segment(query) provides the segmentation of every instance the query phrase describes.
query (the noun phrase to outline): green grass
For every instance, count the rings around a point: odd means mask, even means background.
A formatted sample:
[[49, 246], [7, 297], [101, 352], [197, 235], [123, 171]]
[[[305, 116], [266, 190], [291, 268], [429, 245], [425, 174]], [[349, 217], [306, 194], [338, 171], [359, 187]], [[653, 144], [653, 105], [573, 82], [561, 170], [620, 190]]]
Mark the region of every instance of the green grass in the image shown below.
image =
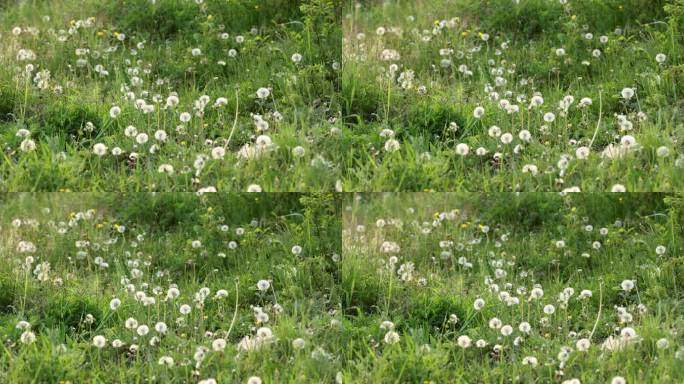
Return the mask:
[[[396, 382], [531, 383], [557, 383], [577, 378], [583, 383], [610, 383], [615, 376], [625, 377], [627, 383], [677, 383], [684, 380], [682, 339], [684, 286], [681, 281], [682, 221], [681, 196], [629, 194], [625, 197], [609, 195], [490, 194], [400, 193], [392, 194], [361, 194], [349, 199], [345, 210], [343, 275], [346, 328], [355, 341], [346, 351], [349, 364], [343, 373], [350, 382], [392, 383]], [[604, 351], [601, 344], [627, 327], [632, 327], [641, 340], [620, 351]], [[390, 320], [399, 341], [387, 342], [391, 330], [380, 325]], [[524, 220], [528, 215], [540, 215], [540, 225], [527, 225]], [[628, 292], [620, 288], [623, 280], [635, 280], [636, 287]], [[589, 339], [590, 347], [583, 353], [576, 345], [579, 339]], [[533, 287], [542, 288], [543, 298], [529, 300]], [[464, 349], [457, 342], [463, 336], [469, 337], [473, 345]], [[507, 324], [514, 328], [511, 336], [502, 335], [500, 327]], [[523, 361], [528, 355], [537, 359], [538, 366], [525, 365]], [[523, 321], [532, 325], [528, 335], [518, 330]], [[558, 355], [565, 348], [569, 348], [568, 359], [562, 364]], [[624, 307], [632, 318], [618, 317], [618, 307]], [[565, 302], [559, 294], [571, 288], [572, 294]], [[473, 306], [477, 298], [486, 302], [479, 311]], [[546, 305], [554, 305], [553, 315], [542, 312]], [[491, 319], [500, 319], [499, 329], [490, 327]], [[656, 347], [659, 339], [667, 339], [667, 348]], [[591, 290], [591, 297], [579, 298], [582, 290]], [[662, 245], [667, 250], [659, 255], [655, 248]], [[482, 339], [485, 346], [475, 346]]]
[[[563, 5], [558, 1], [522, 0], [517, 4], [513, 1], [429, 0], [413, 2], [393, 1], [346, 2], [344, 24], [343, 115], [363, 145], [355, 149], [343, 184], [356, 191], [560, 191], [570, 188], [586, 191], [610, 191], [615, 187], [632, 191], [673, 191], [681, 189], [683, 159], [681, 141], [684, 130], [682, 111], [682, 3], [663, 1], [570, 1]], [[615, 160], [601, 155], [609, 145], [619, 145], [625, 135], [631, 135], [641, 148]], [[636, 95], [627, 101], [620, 93], [626, 87], [636, 89]], [[589, 157], [581, 160], [576, 152], [579, 147], [588, 147]], [[534, 94], [543, 97], [543, 105], [529, 107]], [[456, 149], [459, 144], [469, 146], [468, 156], [461, 156]], [[632, 124], [619, 126], [616, 115], [625, 115]], [[566, 109], [559, 104], [567, 95], [575, 99]], [[547, 123], [541, 118], [547, 113], [555, 113], [555, 120]], [[478, 106], [486, 111], [480, 119], [473, 115]], [[593, 103], [580, 108], [580, 100], [586, 97]], [[656, 62], [656, 55], [665, 54], [665, 62]], [[526, 130], [531, 138], [523, 140], [519, 133]], [[506, 110], [501, 100], [518, 109]], [[501, 140], [507, 132], [512, 138], [511, 142]], [[493, 125], [499, 132], [488, 133]], [[658, 157], [658, 148], [667, 154]], [[565, 55], [555, 53], [562, 47]], [[600, 56], [592, 55], [598, 48]]]
[[[278, 201], [267, 201], [255, 194], [246, 195], [144, 194], [128, 195], [66, 194], [8, 195], [0, 207], [2, 239], [0, 243], [0, 334], [4, 340], [0, 361], [0, 381], [13, 383], [116, 382], [194, 382], [212, 377], [220, 382], [246, 382], [249, 377], [260, 376], [269, 382], [330, 381], [342, 362], [316, 358], [316, 351], [337, 349], [330, 327], [332, 303], [340, 296], [333, 255], [341, 253], [339, 220], [332, 221], [323, 215], [339, 216], [339, 198], [329, 195], [282, 195]], [[278, 340], [255, 351], [239, 352], [236, 346], [246, 336], [253, 337], [259, 327], [271, 328]], [[36, 340], [28, 345], [21, 342], [22, 330], [15, 328], [20, 321], [28, 321]], [[145, 337], [124, 326], [130, 317], [151, 328]], [[253, 307], [262, 307], [270, 318], [257, 323]], [[97, 335], [106, 337], [107, 345], [100, 350], [92, 344]], [[140, 218], [161, 214], [175, 220], [145, 221]], [[166, 322], [169, 332], [160, 335], [154, 328], [158, 322]], [[271, 288], [263, 292], [256, 289], [260, 280], [270, 280]], [[215, 350], [212, 343], [218, 338], [226, 341], [225, 351]], [[206, 348], [205, 358], [196, 366], [197, 348]], [[295, 349], [291, 342], [299, 337], [305, 340], [304, 349]], [[157, 364], [162, 355], [175, 359], [170, 366]], [[167, 291], [176, 286], [181, 296], [168, 300]], [[31, 242], [36, 250], [20, 251], [20, 242]], [[51, 267], [47, 276], [40, 276], [36, 270], [39, 265]], [[115, 297], [122, 302], [120, 307], [112, 311], [109, 303]], [[192, 305], [190, 314], [182, 315], [179, 308], [184, 304]], [[140, 297], [153, 297], [156, 302], [145, 305]], [[198, 296], [201, 289], [210, 289], [206, 298]], [[117, 338], [125, 344], [116, 348], [111, 345]], [[302, 252], [294, 255], [292, 247], [300, 245]], [[215, 296], [221, 288], [225, 290], [223, 299]], [[233, 250], [228, 243], [233, 240], [238, 245]], [[27, 257], [35, 258], [26, 268]]]
[[[575, 0], [564, 3], [548, 0], [401, 0], [356, 2], [347, 0], [202, 0], [107, 0], [29, 1], [3, 3], [0, 25], [4, 44], [0, 52], [0, 191], [199, 191], [215, 189], [226, 192], [253, 190], [284, 192], [321, 191], [602, 191], [622, 190], [644, 192], [681, 190], [684, 173], [683, 59], [684, 43], [684, 5], [681, 0]], [[543, 97], [542, 105], [529, 107], [534, 95]], [[626, 87], [636, 91], [629, 100], [621, 95]], [[261, 88], [271, 89], [265, 98], [256, 96]], [[122, 111], [115, 119], [109, 113], [114, 106]], [[473, 114], [479, 106], [486, 112], [478, 119]], [[556, 115], [552, 122], [542, 118], [549, 113]], [[586, 97], [592, 105], [579, 106]]]
[[[15, 383], [62, 383], [201, 382], [205, 380], [246, 383], [255, 375], [265, 383], [440, 383], [561, 383], [576, 377], [584, 383], [607, 382], [620, 375], [630, 383], [678, 383], [682, 381], [684, 301], [682, 242], [684, 215], [682, 195], [659, 194], [486, 194], [452, 193], [283, 194], [93, 193], [22, 194], [0, 194], [0, 334], [4, 343], [0, 359], [0, 381]], [[632, 328], [638, 337], [621, 351], [609, 351], [601, 346]], [[255, 350], [244, 350], [245, 337], [255, 338], [264, 326], [276, 337]], [[510, 336], [489, 325], [495, 318], [514, 328]], [[167, 324], [168, 332], [161, 334], [154, 329], [158, 321]], [[589, 339], [589, 349], [579, 352], [578, 340]], [[534, 287], [544, 290], [542, 298], [530, 299]], [[474, 344], [464, 350], [459, 344], [465, 335]], [[529, 334], [518, 330], [523, 321], [531, 324]], [[150, 327], [149, 334], [138, 334], [140, 324]], [[267, 279], [271, 286], [262, 292], [257, 286]], [[627, 279], [635, 282], [633, 290], [622, 288]], [[559, 353], [567, 349], [569, 358], [561, 363]], [[114, 297], [122, 302], [119, 308], [109, 307]], [[107, 341], [101, 349], [94, 345], [102, 336]], [[174, 287], [180, 292], [176, 299], [167, 296]], [[125, 324], [130, 317], [138, 323], [131, 329]], [[486, 304], [477, 311], [474, 306], [479, 298]], [[554, 313], [543, 313], [546, 306], [553, 305]], [[181, 313], [183, 304], [189, 305], [190, 313]], [[523, 363], [535, 357], [537, 366]], [[256, 307], [269, 315], [263, 319]]]
[[[334, 148], [337, 139], [328, 120], [337, 114], [341, 41], [340, 4], [333, 0], [204, 1], [164, 0], [153, 2], [141, 0], [82, 1], [62, 0], [54, 2], [32, 1], [9, 4], [0, 16], [4, 44], [0, 54], [0, 118], [3, 153], [0, 163], [0, 191], [195, 191], [205, 188], [242, 191], [255, 184], [266, 191], [333, 190], [341, 156]], [[240, 156], [240, 150], [260, 144], [257, 155]], [[270, 96], [261, 100], [256, 96], [258, 88], [270, 88]], [[96, 143], [107, 147], [102, 158], [93, 153]], [[260, 115], [269, 125], [258, 129], [253, 115]], [[178, 97], [177, 105], [166, 107], [169, 96]], [[109, 113], [116, 106], [122, 113], [114, 119]], [[18, 52], [32, 52], [26, 60], [19, 60]], [[179, 120], [182, 113], [191, 113], [189, 122]], [[135, 126], [135, 133], [126, 137], [125, 128]], [[147, 134], [148, 141], [136, 140], [138, 134]], [[27, 75], [22, 75], [29, 63], [34, 69]], [[298, 156], [292, 153], [296, 146], [304, 149]], [[42, 83], [35, 76], [49, 74]], [[269, 138], [273, 145], [260, 145]]]

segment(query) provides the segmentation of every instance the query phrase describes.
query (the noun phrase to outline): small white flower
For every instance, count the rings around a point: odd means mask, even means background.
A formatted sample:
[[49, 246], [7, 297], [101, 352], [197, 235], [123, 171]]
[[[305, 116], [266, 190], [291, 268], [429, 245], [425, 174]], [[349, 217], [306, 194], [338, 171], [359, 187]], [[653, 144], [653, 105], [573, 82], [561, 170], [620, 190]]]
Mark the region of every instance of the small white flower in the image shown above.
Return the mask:
[[257, 289], [258, 287], [259, 291], [263, 292], [267, 291], [270, 287], [270, 282], [267, 280], [262, 280], [259, 280], [257, 284]]
[[622, 97], [627, 100], [630, 100], [635, 94], [635, 93], [634, 89], [627, 87], [621, 91], [621, 93]]
[[633, 280], [625, 279], [627, 280], [623, 280], [621, 284], [621, 288], [626, 292], [630, 292], [635, 286], [635, 284]]
[[117, 298], [115, 298], [110, 301], [110, 309], [113, 311], [117, 310], [120, 306], [121, 304], [121, 300]]
[[457, 340], [457, 344], [462, 348], [465, 349], [470, 347], [471, 345], [471, 338], [466, 335], [461, 335], [463, 336], [459, 336]]
[[116, 119], [121, 113], [121, 108], [117, 106], [115, 106], [111, 108], [109, 112], [110, 116], [112, 119]]
[[185, 304], [184, 304], [180, 306], [180, 313], [184, 315], [188, 315], [191, 311], [191, 307], [189, 305]]
[[98, 335], [93, 338], [93, 345], [98, 348], [102, 348], [105, 347], [106, 343], [106, 339], [105, 337], [101, 335]]
[[399, 342], [400, 338], [399, 334], [394, 331], [390, 331], [385, 334], [384, 338], [384, 342], [387, 344], [394, 344], [398, 342]]
[[219, 352], [223, 352], [226, 347], [227, 344], [225, 339], [219, 338], [217, 339], [215, 339], [212, 343], [212, 349], [215, 351]]
[[485, 113], [485, 109], [483, 107], [479, 106], [475, 108], [473, 114], [476, 119], [478, 119], [482, 118]]
[[261, 87], [263, 88], [259, 88], [256, 93], [258, 98], [263, 100], [264, 99], [268, 98], [270, 94], [270, 90], [267, 88]]
[[31, 344], [35, 342], [36, 338], [35, 334], [31, 331], [26, 330], [21, 334], [20, 339], [21, 343], [26, 344]]
[[297, 338], [292, 341], [292, 345], [294, 349], [299, 350], [303, 349], [304, 348], [306, 343], [304, 339], [302, 338]]
[[107, 152], [107, 148], [105, 144], [101, 143], [96, 143], [93, 147], [93, 153], [98, 156], [104, 156]]

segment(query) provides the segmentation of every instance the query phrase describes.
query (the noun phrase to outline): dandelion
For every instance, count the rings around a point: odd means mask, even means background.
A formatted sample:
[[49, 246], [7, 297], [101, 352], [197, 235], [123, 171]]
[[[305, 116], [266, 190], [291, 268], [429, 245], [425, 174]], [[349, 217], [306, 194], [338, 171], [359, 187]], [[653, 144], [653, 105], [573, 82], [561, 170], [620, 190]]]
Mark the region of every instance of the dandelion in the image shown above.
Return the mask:
[[165, 322], [159, 322], [155, 324], [155, 331], [160, 334], [164, 334], [167, 332], [168, 328]]
[[297, 338], [292, 341], [292, 345], [294, 349], [299, 350], [304, 349], [306, 344], [304, 339], [300, 338]]
[[223, 159], [226, 153], [225, 149], [222, 147], [214, 147], [211, 152], [211, 157], [214, 159], [219, 160]]
[[492, 329], [497, 329], [501, 328], [502, 324], [501, 320], [495, 317], [489, 320], [489, 327]]
[[475, 108], [473, 114], [476, 119], [479, 119], [483, 117], [485, 112], [485, 110], [483, 107], [479, 106]]
[[622, 97], [626, 100], [630, 100], [635, 94], [635, 93], [634, 89], [627, 87], [621, 91], [621, 93]]
[[630, 292], [635, 286], [635, 282], [632, 280], [626, 279], [625, 281], [624, 279], [620, 285], [624, 292]]
[[247, 188], [247, 192], [254, 193], [258, 193], [262, 192], [262, 188], [260, 185], [256, 184], [250, 184]]
[[611, 383], [612, 384], [625, 384], [627, 383], [623, 376], [616, 376], [612, 378]]
[[106, 343], [106, 339], [105, 337], [101, 335], [98, 335], [93, 338], [93, 345], [96, 347], [101, 349], [101, 348], [105, 347]]
[[267, 280], [263, 280], [263, 279], [258, 281], [257, 286], [258, 290], [262, 292], [266, 292], [270, 287], [270, 282]]
[[666, 60], [667, 58], [665, 54], [661, 53], [660, 53], [656, 55], [655, 59], [658, 64], [663, 64]]
[[292, 253], [296, 256], [300, 255], [303, 249], [302, 247], [298, 245], [294, 245], [291, 250]]
[[471, 338], [466, 335], [461, 335], [463, 336], [459, 336], [457, 340], [457, 343], [461, 348], [466, 349], [470, 347], [471, 345]]
[[263, 100], [269, 97], [270, 93], [270, 90], [267, 88], [262, 88], [259, 88], [256, 93], [258, 98]]
[[528, 334], [531, 332], [531, 325], [527, 322], [521, 322], [518, 327], [519, 331], [523, 333]]
[[212, 349], [215, 351], [219, 352], [223, 352], [226, 347], [227, 344], [225, 339], [219, 338], [220, 339], [215, 339], [212, 343]]
[[292, 155], [295, 157], [303, 157], [305, 154], [305, 148], [301, 146], [297, 146], [292, 149]]
[[467, 144], [463, 143], [460, 143], [456, 145], [456, 153], [461, 156], [465, 156], [468, 155], [469, 151], [469, 147]]
[[655, 249], [656, 254], [660, 256], [664, 255], [666, 252], [666, 247], [662, 245], [658, 245]]
[[668, 147], [664, 146], [659, 146], [656, 151], [656, 155], [659, 157], [665, 157], [669, 156], [670, 152]]
[[109, 114], [112, 119], [116, 119], [121, 113], [121, 108], [117, 106], [115, 106], [110, 109]]
[[139, 133], [136, 137], [136, 142], [141, 145], [146, 143], [147, 142], [149, 138], [147, 134], [145, 133]]
[[34, 333], [32, 331], [26, 330], [21, 334], [20, 339], [21, 343], [26, 345], [34, 343], [36, 341], [36, 337]]
[[184, 304], [180, 306], [180, 313], [184, 315], [188, 315], [191, 311], [191, 307], [189, 305], [185, 304]]
[[590, 340], [585, 338], [581, 339], [576, 342], [576, 347], [578, 351], [583, 352], [587, 351], [589, 348], [591, 344]]
[[35, 150], [36, 148], [36, 144], [34, 140], [28, 138], [23, 140], [20, 144], [20, 148], [22, 152], [30, 152]]
[[302, 55], [298, 53], [294, 53], [291, 57], [292, 62], [296, 64], [301, 62], [301, 61], [303, 57]]
[[146, 336], [149, 332], [149, 327], [146, 325], [141, 325], [136, 329], [136, 333], [140, 336]]
[[398, 342], [399, 342], [400, 338], [399, 334], [394, 331], [390, 331], [385, 334], [384, 338], [384, 342], [387, 344], [394, 344]]
[[188, 123], [191, 119], [191, 114], [187, 112], [182, 112], [179, 117], [180, 121], [184, 123]]
[[533, 367], [535, 367], [538, 365], [538, 361], [536, 357], [531, 356], [527, 356], [522, 359], [522, 364], [525, 365], [529, 365]]
[[247, 380], [247, 384], [262, 384], [262, 381], [260, 377], [256, 376], [252, 376]]
[[575, 153], [577, 158], [577, 159], [584, 160], [588, 158], [590, 153], [590, 151], [589, 147], [583, 146], [578, 148], [577, 148]]
[[479, 298], [475, 300], [473, 306], [474, 304], [474, 309], [478, 311], [484, 308], [485, 304], [485, 302], [483, 299]]
[[131, 317], [132, 318], [128, 318], [125, 322], [125, 327], [128, 329], [135, 329], [138, 327], [138, 323], [137, 320]]
[[93, 147], [93, 153], [98, 156], [104, 156], [107, 152], [107, 147], [105, 144], [101, 143], [96, 143]]
[[173, 366], [174, 364], [174, 360], [172, 357], [168, 356], [161, 356], [158, 362], [159, 365], [165, 365], [169, 367]]
[[555, 307], [551, 304], [547, 304], [549, 305], [544, 306], [543, 311], [545, 314], [550, 315], [554, 313], [555, 311]]
[[384, 147], [385, 151], [388, 152], [394, 152], [400, 149], [400, 144], [398, 140], [394, 139], [390, 139], [385, 142]]
[[626, 189], [624, 185], [620, 184], [616, 184], [612, 186], [611, 191], [612, 192], [617, 193], [626, 192]]
[[119, 308], [121, 304], [121, 300], [117, 298], [115, 298], [111, 300], [109, 305], [111, 310], [114, 311], [115, 311]]

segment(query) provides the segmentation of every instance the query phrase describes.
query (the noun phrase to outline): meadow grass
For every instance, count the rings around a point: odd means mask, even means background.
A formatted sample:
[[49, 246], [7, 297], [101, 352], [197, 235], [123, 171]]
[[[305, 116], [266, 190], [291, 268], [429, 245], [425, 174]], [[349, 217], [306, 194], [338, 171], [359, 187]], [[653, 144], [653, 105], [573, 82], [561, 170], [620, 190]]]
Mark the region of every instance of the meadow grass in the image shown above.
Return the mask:
[[682, 189], [682, 94], [682, 16], [684, 5], [681, 1], [558, 1], [526, 0], [514, 1], [428, 0], [414, 1], [392, 0], [359, 2], [346, 1], [344, 10], [343, 71], [343, 119], [350, 125], [357, 143], [350, 166], [355, 171], [346, 175], [344, 181], [356, 191], [563, 191], [674, 191]]
[[684, 201], [679, 194], [568, 194], [375, 193], [357, 194], [222, 194], [162, 193], [155, 194], [71, 193], [33, 194], [0, 194], [0, 335], [4, 341], [0, 358], [0, 381], [12, 383], [138, 383], [193, 382], [202, 383], [485, 383], [679, 383], [684, 378], [682, 252]]
[[681, 191], [683, 171], [682, 67], [684, 4], [681, 0], [572, 0], [422, 0], [418, 1], [282, 0], [200, 1], [182, 0], [35, 0], [5, 2], [0, 17], [0, 132], [3, 152], [0, 164], [0, 189], [7, 191], [426, 191]]
[[359, 194], [347, 200], [344, 217], [342, 276], [346, 327], [355, 340], [348, 350], [345, 377], [350, 382], [387, 383], [402, 382], [447, 383], [676, 383], [684, 381], [682, 338], [682, 219], [682, 197], [634, 194], [626, 196], [582, 194], [564, 197], [546, 194], [450, 194], [400, 193], [392, 194]]
[[262, 377], [267, 382], [323, 381], [334, 376], [341, 362], [330, 358], [331, 351], [338, 347], [330, 324], [333, 305], [340, 296], [335, 265], [341, 254], [339, 220], [329, 220], [340, 215], [339, 199], [331, 195], [280, 195], [278, 200], [264, 201], [260, 195], [244, 195], [138, 194], [129, 195], [60, 193], [56, 194], [3, 195], [0, 210], [0, 260], [0, 332], [3, 342], [0, 358], [0, 380], [4, 383], [115, 383], [246, 382], [253, 377]]
[[177, 0], [35, 1], [8, 2], [0, 17], [0, 29], [3, 42], [0, 51], [0, 116], [3, 150], [0, 166], [0, 189], [7, 191], [188, 191], [220, 189], [226, 191], [265, 190], [290, 191], [333, 190], [340, 153], [333, 149], [337, 140], [334, 127], [340, 83], [337, 76], [341, 63], [341, 29], [338, 4], [333, 0], [203, 1]]

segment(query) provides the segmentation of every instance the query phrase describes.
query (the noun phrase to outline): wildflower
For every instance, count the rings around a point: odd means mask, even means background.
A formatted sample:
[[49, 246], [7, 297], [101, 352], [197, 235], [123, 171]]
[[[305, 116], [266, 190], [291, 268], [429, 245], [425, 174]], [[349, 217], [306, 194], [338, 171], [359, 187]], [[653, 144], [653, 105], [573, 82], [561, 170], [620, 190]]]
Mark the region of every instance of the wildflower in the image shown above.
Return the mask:
[[474, 309], [478, 311], [485, 307], [485, 302], [483, 299], [479, 298], [475, 300], [473, 306], [474, 304]]
[[589, 348], [591, 344], [590, 340], [585, 338], [581, 339], [576, 342], [576, 347], [578, 351], [583, 352], [587, 351]]
[[387, 344], [394, 344], [398, 342], [399, 342], [400, 338], [399, 334], [394, 331], [390, 331], [385, 334], [384, 338], [384, 342]]
[[115, 106], [111, 108], [109, 112], [110, 116], [112, 119], [116, 119], [121, 113], [121, 108], [117, 106]]
[[635, 284], [633, 280], [625, 279], [627, 280], [623, 280], [621, 284], [621, 288], [626, 292], [630, 292], [635, 286]]
[[657, 339], [656, 345], [658, 349], [667, 349], [669, 346], [669, 342], [666, 338], [662, 338], [658, 340]]
[[220, 339], [215, 339], [212, 343], [212, 349], [215, 351], [219, 352], [223, 352], [227, 344], [225, 339], [219, 338]]
[[457, 340], [457, 343], [461, 348], [466, 349], [470, 347], [471, 345], [471, 338], [466, 335], [461, 335], [463, 336], [459, 336]]
[[169, 367], [174, 365], [174, 360], [172, 357], [168, 356], [161, 356], [158, 362], [159, 365], [165, 365]]
[[292, 345], [294, 349], [299, 350], [303, 349], [305, 346], [305, 340], [301, 338], [297, 338], [292, 341]]
[[476, 119], [478, 119], [482, 118], [485, 112], [485, 110], [483, 107], [479, 106], [475, 108], [473, 114]]
[[531, 356], [527, 356], [523, 358], [522, 363], [524, 365], [529, 365], [533, 367], [535, 367], [538, 365], [538, 361], [536, 357]]
[[270, 93], [270, 90], [267, 88], [262, 88], [259, 88], [256, 93], [258, 98], [263, 100], [269, 97]]
[[98, 335], [93, 338], [93, 345], [96, 347], [101, 349], [101, 348], [105, 347], [106, 343], [106, 340], [104, 336]]
[[105, 144], [101, 143], [98, 143], [93, 146], [93, 153], [98, 156], [104, 156], [107, 152], [107, 148]]
[[120, 306], [121, 304], [121, 300], [117, 298], [115, 298], [110, 301], [110, 309], [113, 311], [117, 310]]
[[263, 292], [267, 291], [270, 287], [270, 282], [267, 280], [259, 280], [257, 284], [257, 287], [259, 291]]
[[469, 149], [468, 145], [464, 143], [460, 143], [456, 145], [456, 153], [459, 155], [464, 156], [468, 155]]
[[635, 93], [634, 89], [627, 87], [621, 91], [621, 93], [622, 97], [626, 100], [630, 100], [635, 94]]
[[184, 304], [180, 306], [180, 313], [184, 315], [188, 315], [191, 311], [191, 307], [189, 305], [185, 304]]
[[21, 334], [20, 339], [21, 343], [26, 344], [31, 344], [35, 342], [36, 338], [35, 334], [31, 331], [27, 330]]
[[168, 328], [165, 322], [159, 322], [155, 324], [155, 328], [156, 332], [160, 334], [164, 334], [167, 332]]

